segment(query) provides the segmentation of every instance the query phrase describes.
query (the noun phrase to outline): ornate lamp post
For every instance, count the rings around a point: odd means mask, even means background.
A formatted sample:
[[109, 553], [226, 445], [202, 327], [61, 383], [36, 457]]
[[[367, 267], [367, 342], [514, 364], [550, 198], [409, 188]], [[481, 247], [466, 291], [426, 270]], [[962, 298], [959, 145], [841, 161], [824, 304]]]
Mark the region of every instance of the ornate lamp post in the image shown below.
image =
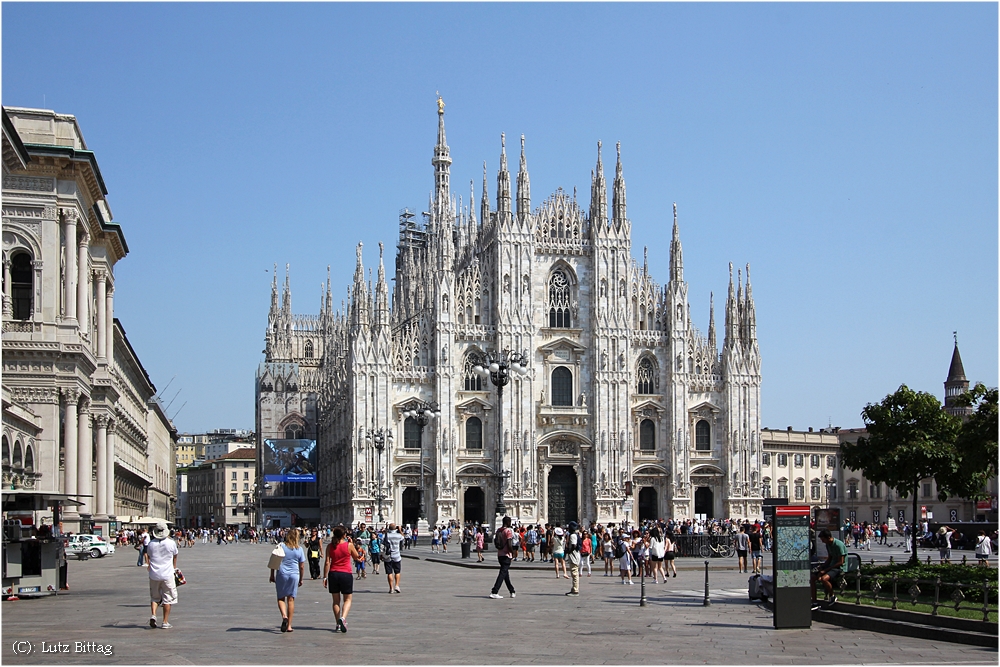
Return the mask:
[[420, 460], [420, 492], [419, 519], [426, 519], [426, 512], [424, 470], [424, 452], [422, 435], [424, 427], [435, 418], [440, 418], [441, 414], [438, 404], [434, 402], [426, 403], [415, 399], [401, 415], [405, 418], [413, 418], [419, 426]]
[[366, 434], [366, 440], [375, 447], [378, 453], [378, 479], [376, 493], [375, 493], [378, 506], [378, 520], [381, 524], [384, 520], [382, 509], [382, 503], [385, 498], [383, 482], [382, 454], [386, 446], [387, 441], [391, 444], [393, 437], [391, 430], [382, 428], [368, 430]]
[[496, 447], [497, 455], [497, 467], [498, 493], [495, 513], [501, 517], [506, 514], [506, 508], [503, 499], [505, 480], [509, 474], [503, 470], [502, 413], [502, 402], [503, 388], [510, 382], [511, 372], [522, 378], [528, 374], [527, 366], [528, 358], [526, 353], [511, 352], [508, 348], [501, 351], [493, 351], [474, 356], [472, 361], [476, 364], [472, 370], [485, 379], [489, 379], [497, 389]]

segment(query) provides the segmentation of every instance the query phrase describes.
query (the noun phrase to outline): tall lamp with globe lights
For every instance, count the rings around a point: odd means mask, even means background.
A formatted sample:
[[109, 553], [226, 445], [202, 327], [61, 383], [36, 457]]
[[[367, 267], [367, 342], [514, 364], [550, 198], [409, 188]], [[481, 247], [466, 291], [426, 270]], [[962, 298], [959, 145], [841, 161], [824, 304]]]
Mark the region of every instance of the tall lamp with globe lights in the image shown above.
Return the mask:
[[529, 375], [527, 354], [522, 352], [513, 352], [506, 348], [501, 351], [494, 351], [473, 355], [471, 361], [475, 364], [472, 370], [484, 379], [489, 379], [497, 389], [496, 447], [497, 457], [496, 477], [498, 484], [495, 514], [502, 519], [507, 510], [503, 499], [505, 483], [509, 473], [503, 469], [502, 414], [502, 403], [503, 389], [510, 381], [511, 377], [523, 378]]
[[441, 412], [436, 402], [427, 403], [419, 400], [413, 400], [402, 414], [404, 418], [413, 418], [419, 427], [420, 459], [420, 482], [419, 519], [426, 519], [424, 463], [423, 428], [434, 419], [440, 418]]

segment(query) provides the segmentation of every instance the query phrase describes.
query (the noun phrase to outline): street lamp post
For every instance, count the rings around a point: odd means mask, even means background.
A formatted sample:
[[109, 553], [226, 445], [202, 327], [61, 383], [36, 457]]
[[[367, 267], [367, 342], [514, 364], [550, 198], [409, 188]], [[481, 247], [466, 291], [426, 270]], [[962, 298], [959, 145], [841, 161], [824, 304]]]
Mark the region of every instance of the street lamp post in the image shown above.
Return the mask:
[[495, 513], [502, 518], [506, 513], [506, 508], [503, 499], [505, 480], [508, 474], [503, 469], [502, 414], [502, 403], [503, 389], [510, 381], [510, 373], [514, 372], [518, 377], [525, 377], [528, 373], [527, 366], [528, 358], [526, 353], [511, 352], [508, 348], [501, 351], [491, 351], [484, 354], [478, 354], [473, 358], [474, 366], [472, 370], [485, 379], [489, 379], [497, 389], [496, 445], [497, 457], [497, 472], [498, 492]]
[[374, 446], [378, 453], [378, 483], [376, 491], [376, 498], [378, 505], [378, 520], [381, 524], [384, 520], [382, 509], [382, 503], [386, 496], [383, 490], [383, 481], [382, 454], [386, 446], [387, 440], [390, 444], [393, 438], [391, 430], [382, 428], [368, 430], [366, 436], [367, 441]]
[[424, 427], [433, 419], [440, 418], [441, 414], [438, 404], [434, 402], [426, 403], [415, 399], [401, 415], [405, 418], [414, 418], [419, 428], [420, 460], [420, 478], [419, 519], [426, 519], [425, 485], [424, 472], [424, 451], [422, 434]]

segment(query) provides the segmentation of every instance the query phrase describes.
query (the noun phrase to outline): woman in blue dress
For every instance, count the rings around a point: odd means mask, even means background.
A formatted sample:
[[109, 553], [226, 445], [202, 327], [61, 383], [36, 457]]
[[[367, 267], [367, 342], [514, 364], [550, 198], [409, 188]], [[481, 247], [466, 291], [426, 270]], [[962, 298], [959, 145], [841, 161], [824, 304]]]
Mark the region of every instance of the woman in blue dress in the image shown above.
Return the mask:
[[304, 551], [299, 545], [299, 529], [293, 527], [288, 530], [284, 538], [283, 549], [285, 554], [279, 569], [270, 571], [270, 582], [275, 584], [276, 588], [278, 607], [282, 617], [281, 632], [292, 632], [292, 620], [294, 612], [294, 602], [297, 590], [303, 583], [304, 571], [306, 559]]

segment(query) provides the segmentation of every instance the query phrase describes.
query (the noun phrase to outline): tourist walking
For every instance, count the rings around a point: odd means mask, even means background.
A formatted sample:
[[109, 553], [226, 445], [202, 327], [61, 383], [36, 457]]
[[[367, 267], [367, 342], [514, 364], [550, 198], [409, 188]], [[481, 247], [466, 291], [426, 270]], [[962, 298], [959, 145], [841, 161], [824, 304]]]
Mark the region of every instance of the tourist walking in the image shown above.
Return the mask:
[[323, 583], [332, 596], [332, 606], [339, 630], [343, 633], [347, 633], [347, 625], [346, 620], [351, 607], [353, 592], [353, 578], [351, 574], [351, 562], [363, 559], [351, 542], [345, 538], [347, 533], [343, 527], [337, 526], [333, 531], [333, 535], [325, 555], [323, 574]]
[[294, 613], [294, 603], [298, 587], [302, 586], [306, 557], [299, 543], [299, 530], [295, 528], [290, 528], [285, 535], [283, 544], [284, 556], [278, 570], [271, 569], [269, 582], [276, 584], [277, 604], [282, 617], [281, 632], [292, 632], [292, 620]]
[[654, 584], [659, 583], [658, 577], [662, 576], [664, 584], [666, 581], [666, 574], [663, 570], [663, 563], [665, 552], [665, 543], [660, 534], [659, 528], [655, 526], [650, 530], [650, 544], [649, 549], [652, 566], [652, 575]]
[[589, 531], [585, 530], [581, 532], [580, 553], [581, 562], [580, 563], [580, 571], [582, 576], [583, 569], [585, 568], [587, 572], [587, 577], [591, 577], [592, 573], [591, 568], [591, 563], [593, 551], [593, 546], [592, 537]]
[[373, 567], [373, 574], [377, 576], [380, 574], [379, 570], [382, 557], [382, 545], [383, 535], [380, 531], [375, 530], [372, 535], [369, 547], [370, 556]]
[[556, 578], [560, 576], [559, 572], [561, 565], [564, 578], [570, 578], [566, 570], [565, 555], [564, 532], [561, 526], [554, 529], [551, 545], [552, 551], [552, 561], [554, 564]]
[[747, 535], [745, 526], [740, 526], [739, 533], [737, 534], [735, 543], [738, 562], [739, 572], [744, 573], [748, 571], [747, 562], [747, 558], [750, 545], [749, 535]]
[[988, 560], [992, 552], [992, 545], [990, 539], [983, 530], [980, 530], [977, 539], [975, 550], [975, 554], [978, 560], [978, 566], [988, 567], [989, 563]]
[[753, 573], [762, 574], [762, 555], [761, 551], [762, 545], [762, 536], [758, 525], [754, 524], [749, 535], [750, 552], [751, 556]]
[[606, 528], [601, 540], [602, 554], [605, 566], [604, 577], [613, 576], [613, 566], [615, 547], [610, 533]]
[[477, 528], [475, 535], [475, 544], [478, 560], [477, 562], [484, 562], [483, 552], [485, 545], [485, 529], [481, 526]]
[[497, 547], [497, 555], [500, 568], [499, 572], [489, 597], [493, 599], [503, 599], [499, 592], [501, 584], [506, 585], [511, 597], [516, 598], [515, 590], [510, 580], [509, 571], [513, 556], [511, 544], [513, 537], [513, 532], [511, 528], [511, 520], [510, 516], [503, 516], [502, 525], [494, 539]]
[[618, 560], [621, 580], [623, 585], [633, 585], [631, 574], [632, 560], [632, 555], [628, 536], [623, 532], [617, 538], [615, 549], [615, 556]]
[[323, 551], [322, 540], [318, 533], [317, 529], [313, 528], [311, 532], [310, 538], [307, 544], [308, 554], [308, 559], [310, 570], [311, 579], [314, 580], [320, 578], [320, 559]]
[[[566, 536], [565, 547], [565, 558], [568, 562], [571, 575], [572, 582], [570, 591], [565, 595], [569, 596], [579, 596], [580, 569], [581, 557], [580, 543], [581, 537], [578, 531], [578, 524], [574, 521], [570, 521], [568, 525], [568, 532]], [[564, 570], [567, 565], [564, 561]]]
[[152, 529], [152, 538], [146, 535], [147, 542], [143, 551], [145, 562], [148, 567], [150, 597], [151, 601], [151, 616], [148, 623], [151, 628], [156, 628], [158, 606], [163, 607], [163, 619], [160, 628], [167, 629], [173, 627], [169, 622], [171, 606], [177, 603], [177, 590], [175, 580], [177, 565], [178, 548], [174, 540], [170, 538], [168, 529], [165, 522], [157, 522]]
[[387, 528], [383, 548], [384, 554], [383, 558], [390, 594], [395, 593], [401, 593], [399, 585], [401, 574], [401, 558], [400, 549], [404, 538], [394, 523], [390, 523]]

